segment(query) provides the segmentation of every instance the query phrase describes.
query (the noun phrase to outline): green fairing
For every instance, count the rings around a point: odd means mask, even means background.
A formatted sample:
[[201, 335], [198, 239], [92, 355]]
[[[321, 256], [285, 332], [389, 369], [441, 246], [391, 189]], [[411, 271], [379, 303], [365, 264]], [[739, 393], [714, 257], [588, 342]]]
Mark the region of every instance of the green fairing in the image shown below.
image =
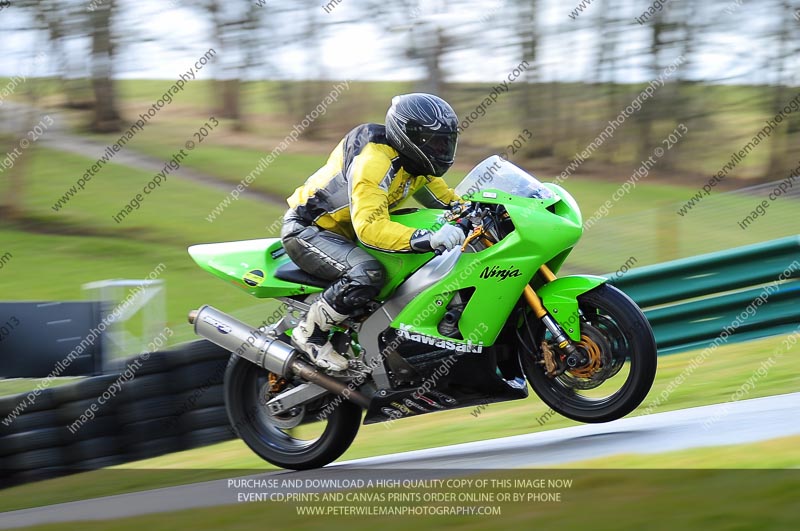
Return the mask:
[[[189, 247], [188, 252], [199, 266], [210, 273], [258, 298], [272, 298], [313, 293], [322, 291], [319, 287], [301, 285], [274, 278], [274, 271], [283, 264], [290, 262], [289, 256], [284, 253], [274, 259], [271, 254], [282, 249], [281, 241], [277, 238], [260, 239], [197, 245]], [[264, 273], [263, 279], [254, 286], [246, 284], [245, 275], [252, 271], [260, 271]]]
[[[279, 238], [260, 239], [197, 245], [189, 247], [189, 254], [200, 267], [221, 279], [232, 284], [258, 298], [271, 298], [314, 293], [322, 291], [319, 287], [297, 284], [274, 278], [274, 271], [291, 260], [284, 252], [274, 259], [271, 253], [280, 252], [282, 245]], [[386, 253], [361, 246], [368, 252], [380, 260], [386, 268], [388, 280], [377, 299], [384, 300], [413, 272], [430, 260], [431, 253]], [[421, 209], [416, 211], [391, 216], [393, 220], [415, 228], [428, 228], [435, 227], [442, 211]], [[265, 277], [254, 286], [248, 284], [244, 281], [245, 275], [254, 270], [263, 271]]]
[[[532, 282], [551, 315], [562, 325], [573, 340], [580, 340], [580, 329], [573, 326], [577, 312], [577, 296], [601, 284], [605, 279], [598, 277], [567, 277], [545, 284], [536, 274], [542, 264], [546, 264], [556, 273], [583, 232], [581, 214], [573, 198], [559, 185], [545, 184], [555, 197], [545, 199], [527, 198], [492, 189], [482, 190], [464, 197], [485, 204], [503, 204], [517, 229], [491, 247], [475, 253], [463, 253], [447, 276], [418, 294], [392, 321], [393, 328], [410, 327], [413, 332], [455, 343], [489, 346], [494, 343], [527, 284]], [[194, 260], [205, 270], [259, 298], [272, 298], [321, 292], [321, 288], [287, 282], [274, 277], [275, 270], [289, 261], [278, 238], [263, 239], [191, 246], [189, 251]], [[389, 253], [361, 246], [385, 265], [388, 281], [376, 299], [384, 301], [414, 272], [430, 260], [431, 253]], [[458, 322], [463, 341], [440, 335], [437, 328], [455, 291], [471, 287], [476, 288]], [[442, 210], [419, 209], [393, 213], [392, 220], [414, 228], [438, 229]], [[254, 271], [263, 271], [263, 279], [252, 275]], [[253, 286], [244, 281], [248, 277]]]
[[580, 341], [580, 326], [575, 326], [579, 321], [577, 297], [605, 283], [607, 279], [603, 277], [584, 275], [586, 276], [575, 276], [561, 277], [541, 287], [537, 292], [545, 307], [553, 318], [557, 321], [572, 340]]
[[[562, 251], [573, 246], [582, 233], [579, 211], [571, 211], [570, 205], [561, 199], [566, 193], [547, 200], [518, 197], [496, 190], [485, 190], [471, 197], [478, 202], [503, 204], [518, 229], [493, 246], [476, 253], [463, 253], [452, 272], [444, 279], [425, 290], [402, 310], [391, 326], [410, 325], [415, 332], [451, 341], [438, 333], [437, 327], [447, 303], [455, 290], [471, 287], [476, 288], [458, 323], [463, 338], [488, 346], [493, 344], [517, 302], [526, 284], [530, 282], [542, 264], [548, 263], [558, 256], [561, 263], [566, 256]], [[482, 278], [482, 274], [490, 273], [494, 266], [499, 270], [518, 270], [514, 276]], [[556, 214], [563, 208], [562, 217], [556, 216], [546, 208], [555, 206]], [[538, 226], [548, 226], [547, 232], [531, 230]]]

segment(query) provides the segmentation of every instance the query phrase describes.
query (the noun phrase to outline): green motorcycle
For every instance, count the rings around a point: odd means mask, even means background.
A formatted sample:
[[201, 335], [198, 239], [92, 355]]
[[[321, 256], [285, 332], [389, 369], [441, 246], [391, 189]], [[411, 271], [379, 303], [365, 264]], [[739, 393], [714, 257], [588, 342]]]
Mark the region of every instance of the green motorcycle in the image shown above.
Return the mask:
[[288, 258], [278, 238], [190, 246], [190, 254], [202, 268], [257, 297], [282, 301], [273, 318], [257, 326], [249, 326], [208, 305], [189, 313], [197, 334], [233, 353], [225, 375], [226, 406], [232, 427], [251, 449], [270, 463], [293, 470], [324, 466], [343, 454], [355, 438], [363, 417], [364, 424], [385, 422], [438, 411], [526, 398], [529, 386], [555, 412], [581, 422], [607, 422], [623, 417], [641, 404], [655, 379], [657, 352], [651, 327], [636, 303], [598, 276], [555, 276], [582, 234], [582, 217], [576, 201], [560, 186], [541, 182], [508, 161], [493, 155], [475, 167], [455, 189], [468, 203], [453, 210], [403, 209], [391, 213], [393, 220], [415, 228], [437, 229], [443, 223], [455, 223], [468, 233], [462, 248], [440, 253], [385, 253], [364, 247], [386, 266], [388, 282], [376, 299], [330, 334], [333, 345], [351, 361], [347, 371], [325, 373], [290, 345], [290, 332], [329, 282], [307, 274]]

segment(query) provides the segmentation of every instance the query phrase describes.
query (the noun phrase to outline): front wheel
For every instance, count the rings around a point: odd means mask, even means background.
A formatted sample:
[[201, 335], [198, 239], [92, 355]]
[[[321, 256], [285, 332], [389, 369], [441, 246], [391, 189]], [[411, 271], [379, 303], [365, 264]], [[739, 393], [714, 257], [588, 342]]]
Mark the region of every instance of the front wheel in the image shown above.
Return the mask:
[[535, 393], [555, 411], [573, 420], [589, 423], [607, 422], [623, 417], [632, 411], [644, 400], [654, 381], [657, 363], [657, 349], [650, 324], [636, 304], [625, 294], [613, 286], [604, 284], [578, 297], [582, 340], [576, 346], [585, 350], [592, 362], [589, 368], [569, 370], [555, 377], [546, 375], [545, 352], [549, 334], [539, 322], [527, 315], [522, 325], [520, 354], [524, 371]]
[[360, 426], [361, 408], [355, 404], [346, 400], [334, 403], [335, 399], [329, 395], [313, 404], [303, 406], [278, 417], [270, 415], [265, 405], [277, 387], [292, 385], [250, 362], [234, 355], [226, 370], [224, 386], [226, 405], [229, 419], [235, 432], [254, 452], [267, 461], [282, 468], [303, 470], [321, 467], [335, 460], [345, 452], [354, 439]]

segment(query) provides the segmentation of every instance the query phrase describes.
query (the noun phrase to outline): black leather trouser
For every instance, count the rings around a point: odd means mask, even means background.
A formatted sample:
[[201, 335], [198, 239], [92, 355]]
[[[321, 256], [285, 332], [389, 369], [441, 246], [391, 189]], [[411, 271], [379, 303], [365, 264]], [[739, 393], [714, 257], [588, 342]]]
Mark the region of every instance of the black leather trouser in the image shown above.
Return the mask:
[[293, 209], [289, 209], [284, 217], [281, 236], [285, 251], [296, 265], [308, 273], [317, 277], [336, 281], [321, 294], [335, 311], [344, 314], [351, 314], [356, 309], [366, 304], [379, 293], [385, 281], [385, 270], [380, 262], [352, 241], [339, 234], [321, 228], [315, 224], [299, 217]]

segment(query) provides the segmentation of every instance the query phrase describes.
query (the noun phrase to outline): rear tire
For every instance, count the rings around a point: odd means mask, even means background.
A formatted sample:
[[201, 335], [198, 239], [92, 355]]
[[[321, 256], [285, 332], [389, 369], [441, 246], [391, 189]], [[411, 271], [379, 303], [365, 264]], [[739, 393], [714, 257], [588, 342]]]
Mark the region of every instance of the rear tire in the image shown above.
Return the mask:
[[[629, 297], [613, 286], [604, 284], [578, 297], [578, 301], [582, 314], [582, 325], [586, 320], [605, 336], [606, 346], [610, 346], [615, 365], [619, 363], [621, 367], [596, 388], [602, 391], [605, 386], [619, 385], [618, 389], [604, 398], [583, 394], [569, 385], [571, 379], [567, 376], [550, 377], [546, 375], [543, 366], [522, 350], [520, 354], [524, 371], [534, 391], [551, 408], [562, 415], [574, 420], [587, 423], [601, 423], [619, 419], [632, 411], [644, 400], [654, 381], [657, 363], [657, 350], [651, 327], [643, 313]], [[536, 340], [535, 350], [540, 357], [539, 346], [544, 334], [542, 325], [531, 333]], [[628, 366], [626, 371], [619, 370], [624, 366]]]
[[[267, 461], [282, 468], [304, 470], [322, 467], [337, 459], [347, 450], [357, 434], [361, 420], [361, 407], [345, 399], [323, 420], [319, 421], [321, 427], [324, 423], [324, 431], [314, 440], [299, 439], [271, 422], [266, 412], [265, 401], [260, 396], [264, 381], [269, 377], [267, 371], [237, 356], [229, 365], [225, 377], [225, 393], [228, 418], [235, 432], [254, 452]], [[312, 416], [314, 412], [305, 414]]]

